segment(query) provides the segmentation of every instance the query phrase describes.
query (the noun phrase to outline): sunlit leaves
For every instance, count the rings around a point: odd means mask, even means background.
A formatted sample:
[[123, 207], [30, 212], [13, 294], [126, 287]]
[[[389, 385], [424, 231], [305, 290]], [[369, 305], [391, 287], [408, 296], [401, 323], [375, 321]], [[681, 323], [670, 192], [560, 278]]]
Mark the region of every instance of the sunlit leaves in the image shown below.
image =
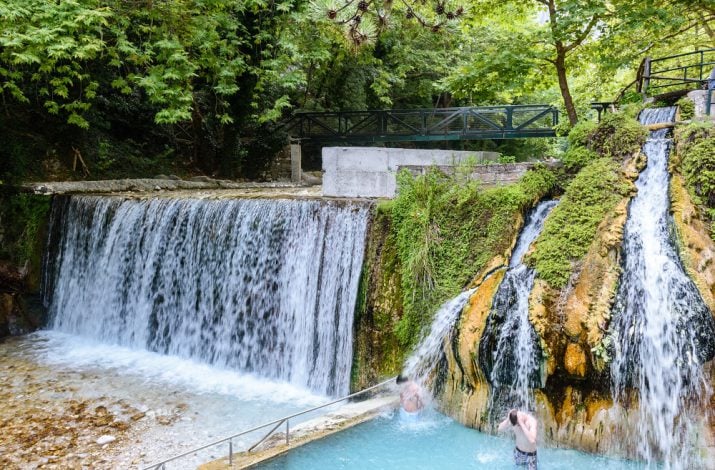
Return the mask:
[[[115, 90], [128, 95], [139, 88], [157, 108], [156, 123], [174, 123], [190, 120], [197, 86], [215, 95], [215, 107], [220, 123], [230, 123], [234, 119], [223, 110], [227, 107], [226, 100], [241, 91], [239, 80], [246, 74], [263, 75], [264, 59], [277, 60], [266, 55], [276, 41], [275, 15], [286, 15], [295, 9], [293, 0], [277, 1], [251, 0], [243, 2], [224, 0], [170, 0], [159, 2], [127, 2], [120, 0], [64, 0], [60, 2], [48, 2], [44, 0], [8, 0], [0, 4], [0, 65], [4, 82], [0, 90], [7, 98], [26, 103], [38, 96], [46, 100], [39, 103], [47, 112], [65, 116], [69, 123], [85, 128], [88, 121], [81, 115], [90, 109], [99, 89]], [[279, 100], [278, 104], [270, 105], [268, 113], [272, 116], [287, 106]]]

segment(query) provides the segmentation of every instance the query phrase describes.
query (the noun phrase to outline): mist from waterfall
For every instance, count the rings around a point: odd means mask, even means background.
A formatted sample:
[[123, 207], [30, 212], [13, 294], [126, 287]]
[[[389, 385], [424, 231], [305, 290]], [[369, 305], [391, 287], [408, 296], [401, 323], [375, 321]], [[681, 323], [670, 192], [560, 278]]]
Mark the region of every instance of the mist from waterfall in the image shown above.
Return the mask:
[[107, 343], [196, 360], [220, 368], [241, 371], [311, 389], [318, 393], [334, 395], [348, 393], [352, 354], [353, 317], [370, 208], [369, 203], [340, 201], [158, 198], [135, 200], [118, 197], [73, 196], [58, 198], [54, 203], [44, 283], [44, 291], [52, 329]]
[[[614, 348], [611, 372], [614, 398], [628, 409], [628, 413], [635, 413], [636, 426], [630, 439], [636, 445], [638, 454], [650, 465], [662, 460], [666, 467], [675, 469], [698, 468], [694, 437], [697, 433], [697, 424], [702, 418], [710, 392], [699, 365], [712, 358], [714, 353], [715, 326], [712, 315], [694, 284], [684, 272], [674, 241], [674, 228], [669, 211], [669, 184], [668, 161], [671, 139], [667, 138], [668, 129], [652, 131], [642, 150], [649, 161], [636, 182], [638, 193], [630, 203], [622, 247], [623, 269], [613, 310], [610, 332]], [[674, 122], [676, 107], [643, 110], [640, 120], [643, 124]], [[631, 393], [637, 398], [637, 409], [632, 409]]]
[[491, 409], [498, 413], [497, 409], [505, 406], [509, 408], [515, 407], [524, 410], [533, 409], [533, 399], [531, 389], [541, 384], [540, 363], [541, 350], [536, 332], [529, 320], [529, 309], [528, 300], [534, 283], [535, 271], [524, 264], [523, 258], [529, 247], [538, 236], [550, 211], [557, 205], [558, 201], [542, 201], [529, 214], [512, 254], [508, 268], [494, 298], [479, 349], [479, 363], [492, 385]]

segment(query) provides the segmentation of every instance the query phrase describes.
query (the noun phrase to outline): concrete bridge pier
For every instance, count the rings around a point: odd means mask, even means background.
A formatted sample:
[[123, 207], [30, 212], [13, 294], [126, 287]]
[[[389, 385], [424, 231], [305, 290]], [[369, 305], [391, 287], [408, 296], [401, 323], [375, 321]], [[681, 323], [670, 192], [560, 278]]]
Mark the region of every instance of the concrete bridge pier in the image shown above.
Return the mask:
[[291, 168], [291, 182], [297, 184], [301, 183], [302, 177], [302, 167], [301, 163], [302, 159], [301, 152], [301, 146], [300, 141], [291, 139], [290, 146]]

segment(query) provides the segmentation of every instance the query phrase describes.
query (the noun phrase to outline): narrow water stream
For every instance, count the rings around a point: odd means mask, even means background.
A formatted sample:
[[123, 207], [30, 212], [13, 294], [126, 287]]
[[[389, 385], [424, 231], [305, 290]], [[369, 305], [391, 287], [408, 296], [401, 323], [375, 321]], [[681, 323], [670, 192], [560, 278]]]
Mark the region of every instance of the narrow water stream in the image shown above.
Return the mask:
[[528, 299], [534, 283], [535, 271], [523, 263], [523, 257], [542, 229], [547, 216], [559, 201], [545, 201], [536, 206], [528, 216], [512, 254], [508, 269], [495, 295], [479, 348], [479, 363], [492, 385], [492, 402], [490, 409], [497, 415], [502, 415], [502, 408], [511, 408], [515, 407], [525, 410], [533, 409], [533, 395], [530, 390], [541, 385], [540, 362], [541, 351], [536, 333], [529, 320], [529, 310]]

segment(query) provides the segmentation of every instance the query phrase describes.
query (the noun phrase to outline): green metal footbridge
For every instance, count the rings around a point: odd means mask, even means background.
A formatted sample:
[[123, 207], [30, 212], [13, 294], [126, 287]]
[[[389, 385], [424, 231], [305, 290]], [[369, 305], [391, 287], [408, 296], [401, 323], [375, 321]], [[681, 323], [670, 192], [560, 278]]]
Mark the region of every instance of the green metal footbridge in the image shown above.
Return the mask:
[[361, 143], [504, 139], [540, 137], [555, 137], [554, 127], [558, 122], [558, 109], [549, 105], [509, 105], [501, 106], [463, 107], [407, 110], [385, 110], [330, 112], [297, 112], [285, 124], [291, 138], [300, 142], [333, 143]]

